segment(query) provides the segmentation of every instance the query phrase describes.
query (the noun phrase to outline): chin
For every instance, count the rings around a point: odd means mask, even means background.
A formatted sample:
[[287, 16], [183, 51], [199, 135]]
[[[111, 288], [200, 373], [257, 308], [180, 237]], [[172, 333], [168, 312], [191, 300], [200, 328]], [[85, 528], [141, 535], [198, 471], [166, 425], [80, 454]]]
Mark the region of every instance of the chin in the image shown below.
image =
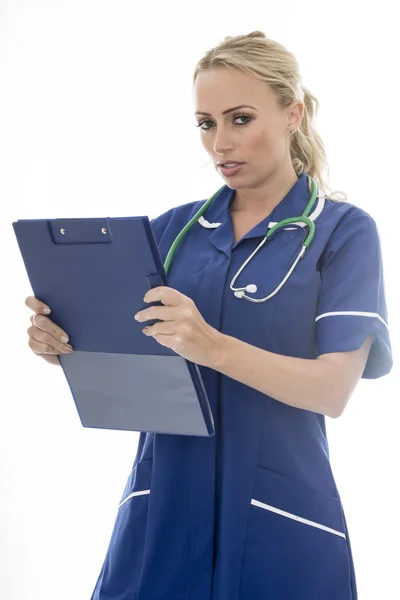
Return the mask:
[[249, 187], [248, 178], [244, 177], [239, 173], [236, 175], [230, 177], [226, 177], [219, 173], [223, 180], [226, 185], [227, 186], [231, 189], [239, 189]]

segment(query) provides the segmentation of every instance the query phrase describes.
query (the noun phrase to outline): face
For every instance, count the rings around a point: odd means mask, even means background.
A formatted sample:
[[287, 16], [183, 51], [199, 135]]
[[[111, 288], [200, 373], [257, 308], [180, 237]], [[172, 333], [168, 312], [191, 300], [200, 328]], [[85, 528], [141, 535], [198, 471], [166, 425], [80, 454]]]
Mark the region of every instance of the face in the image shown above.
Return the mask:
[[[246, 73], [221, 67], [199, 73], [194, 84], [195, 116], [201, 132], [201, 140], [215, 167], [230, 188], [237, 188], [261, 184], [268, 175], [286, 163], [291, 166], [289, 146], [290, 130], [297, 128], [300, 124], [303, 104], [298, 100], [284, 110], [278, 106], [276, 97], [268, 85]], [[221, 167], [217, 166], [218, 160], [227, 163], [234, 161], [244, 163], [239, 169], [230, 173], [221, 171]], [[229, 110], [239, 106], [243, 107]]]

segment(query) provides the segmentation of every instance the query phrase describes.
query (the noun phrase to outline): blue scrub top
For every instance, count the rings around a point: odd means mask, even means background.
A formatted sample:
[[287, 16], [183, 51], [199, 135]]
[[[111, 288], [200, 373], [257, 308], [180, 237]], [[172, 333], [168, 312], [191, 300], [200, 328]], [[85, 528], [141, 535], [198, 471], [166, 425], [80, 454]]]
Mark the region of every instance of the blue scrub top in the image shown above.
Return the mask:
[[[207, 438], [141, 432], [136, 457], [120, 503], [108, 550], [91, 600], [356, 600], [357, 592], [352, 553], [344, 512], [331, 468], [324, 415], [290, 406], [205, 366], [199, 366], [215, 420], [216, 436]], [[217, 330], [268, 351], [293, 357], [316, 359], [320, 354], [357, 350], [369, 334], [375, 338], [362, 377], [375, 379], [389, 372], [392, 365], [379, 238], [375, 222], [368, 213], [349, 203], [317, 198], [310, 218], [316, 223], [315, 240], [282, 289], [269, 302], [253, 303], [235, 297], [229, 286], [233, 276], [261, 241], [270, 223], [302, 214], [310, 197], [307, 178], [304, 172], [272, 213], [234, 244], [230, 205], [236, 191], [224, 186], [200, 221], [186, 235], [176, 251], [168, 276], [170, 285], [193, 299], [205, 320]], [[265, 297], [280, 283], [304, 239], [303, 228], [277, 231], [249, 263], [235, 285], [257, 284], [257, 298]], [[176, 206], [151, 222], [163, 261], [174, 239], [206, 200]]]

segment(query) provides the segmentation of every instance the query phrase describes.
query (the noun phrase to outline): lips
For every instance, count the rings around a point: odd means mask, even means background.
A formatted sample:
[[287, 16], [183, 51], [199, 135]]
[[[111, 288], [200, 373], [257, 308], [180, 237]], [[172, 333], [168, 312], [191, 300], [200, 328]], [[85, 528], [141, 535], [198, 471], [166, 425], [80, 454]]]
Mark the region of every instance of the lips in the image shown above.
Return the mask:
[[241, 167], [246, 163], [238, 163], [233, 166], [229, 166], [229, 167], [222, 165], [222, 164], [218, 166], [219, 171], [221, 172], [224, 177], [230, 177], [241, 171]]

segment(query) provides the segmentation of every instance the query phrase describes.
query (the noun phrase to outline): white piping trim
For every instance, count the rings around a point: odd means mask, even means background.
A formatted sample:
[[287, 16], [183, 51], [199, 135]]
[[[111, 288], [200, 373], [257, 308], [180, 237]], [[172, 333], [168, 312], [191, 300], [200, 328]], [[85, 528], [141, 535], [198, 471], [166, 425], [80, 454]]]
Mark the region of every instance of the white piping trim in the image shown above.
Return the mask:
[[[312, 212], [308, 218], [312, 221], [315, 221], [321, 213], [325, 205], [325, 195], [319, 195], [317, 205], [313, 213]], [[210, 229], [219, 227], [222, 223], [212, 223], [208, 221], [202, 216], [197, 221], [202, 227]], [[302, 222], [295, 222], [289, 227], [285, 227], [282, 229], [289, 230], [296, 230], [296, 226], [306, 227], [306, 223]], [[270, 222], [268, 226], [269, 229], [275, 226], [278, 222]]]
[[252, 499], [251, 504], [253, 505], [275, 513], [280, 515], [286, 517], [313, 527], [318, 528], [331, 533], [339, 536], [345, 539], [347, 538], [344, 533], [323, 525], [298, 516], [276, 508], [267, 504], [260, 502], [256, 500]]
[[359, 316], [377, 318], [388, 328], [388, 325], [382, 317], [377, 313], [370, 312], [354, 311], [336, 311], [334, 312], [329, 312], [319, 315], [315, 320], [316, 323], [320, 319], [331, 316]]
[[202, 215], [200, 218], [199, 216], [198, 223], [201, 225], [206, 228], [216, 228], [220, 226], [222, 224], [220, 223], [211, 223], [206, 220]]
[[[323, 209], [325, 205], [325, 196], [319, 196], [318, 199], [317, 205], [314, 211], [310, 214], [308, 218], [312, 221], [315, 221], [319, 216], [322, 212]], [[303, 227], [303, 228], [307, 226], [306, 223], [302, 222], [297, 222], [290, 225], [295, 225]], [[268, 227], [270, 228], [274, 227], [277, 223], [278, 222], [270, 222]], [[296, 227], [286, 227], [283, 229], [296, 229]]]
[[140, 491], [134, 492], [129, 495], [119, 504], [118, 508], [119, 508], [130, 499], [133, 497], [149, 494], [150, 494], [150, 490], [142, 490], [144, 491]]

